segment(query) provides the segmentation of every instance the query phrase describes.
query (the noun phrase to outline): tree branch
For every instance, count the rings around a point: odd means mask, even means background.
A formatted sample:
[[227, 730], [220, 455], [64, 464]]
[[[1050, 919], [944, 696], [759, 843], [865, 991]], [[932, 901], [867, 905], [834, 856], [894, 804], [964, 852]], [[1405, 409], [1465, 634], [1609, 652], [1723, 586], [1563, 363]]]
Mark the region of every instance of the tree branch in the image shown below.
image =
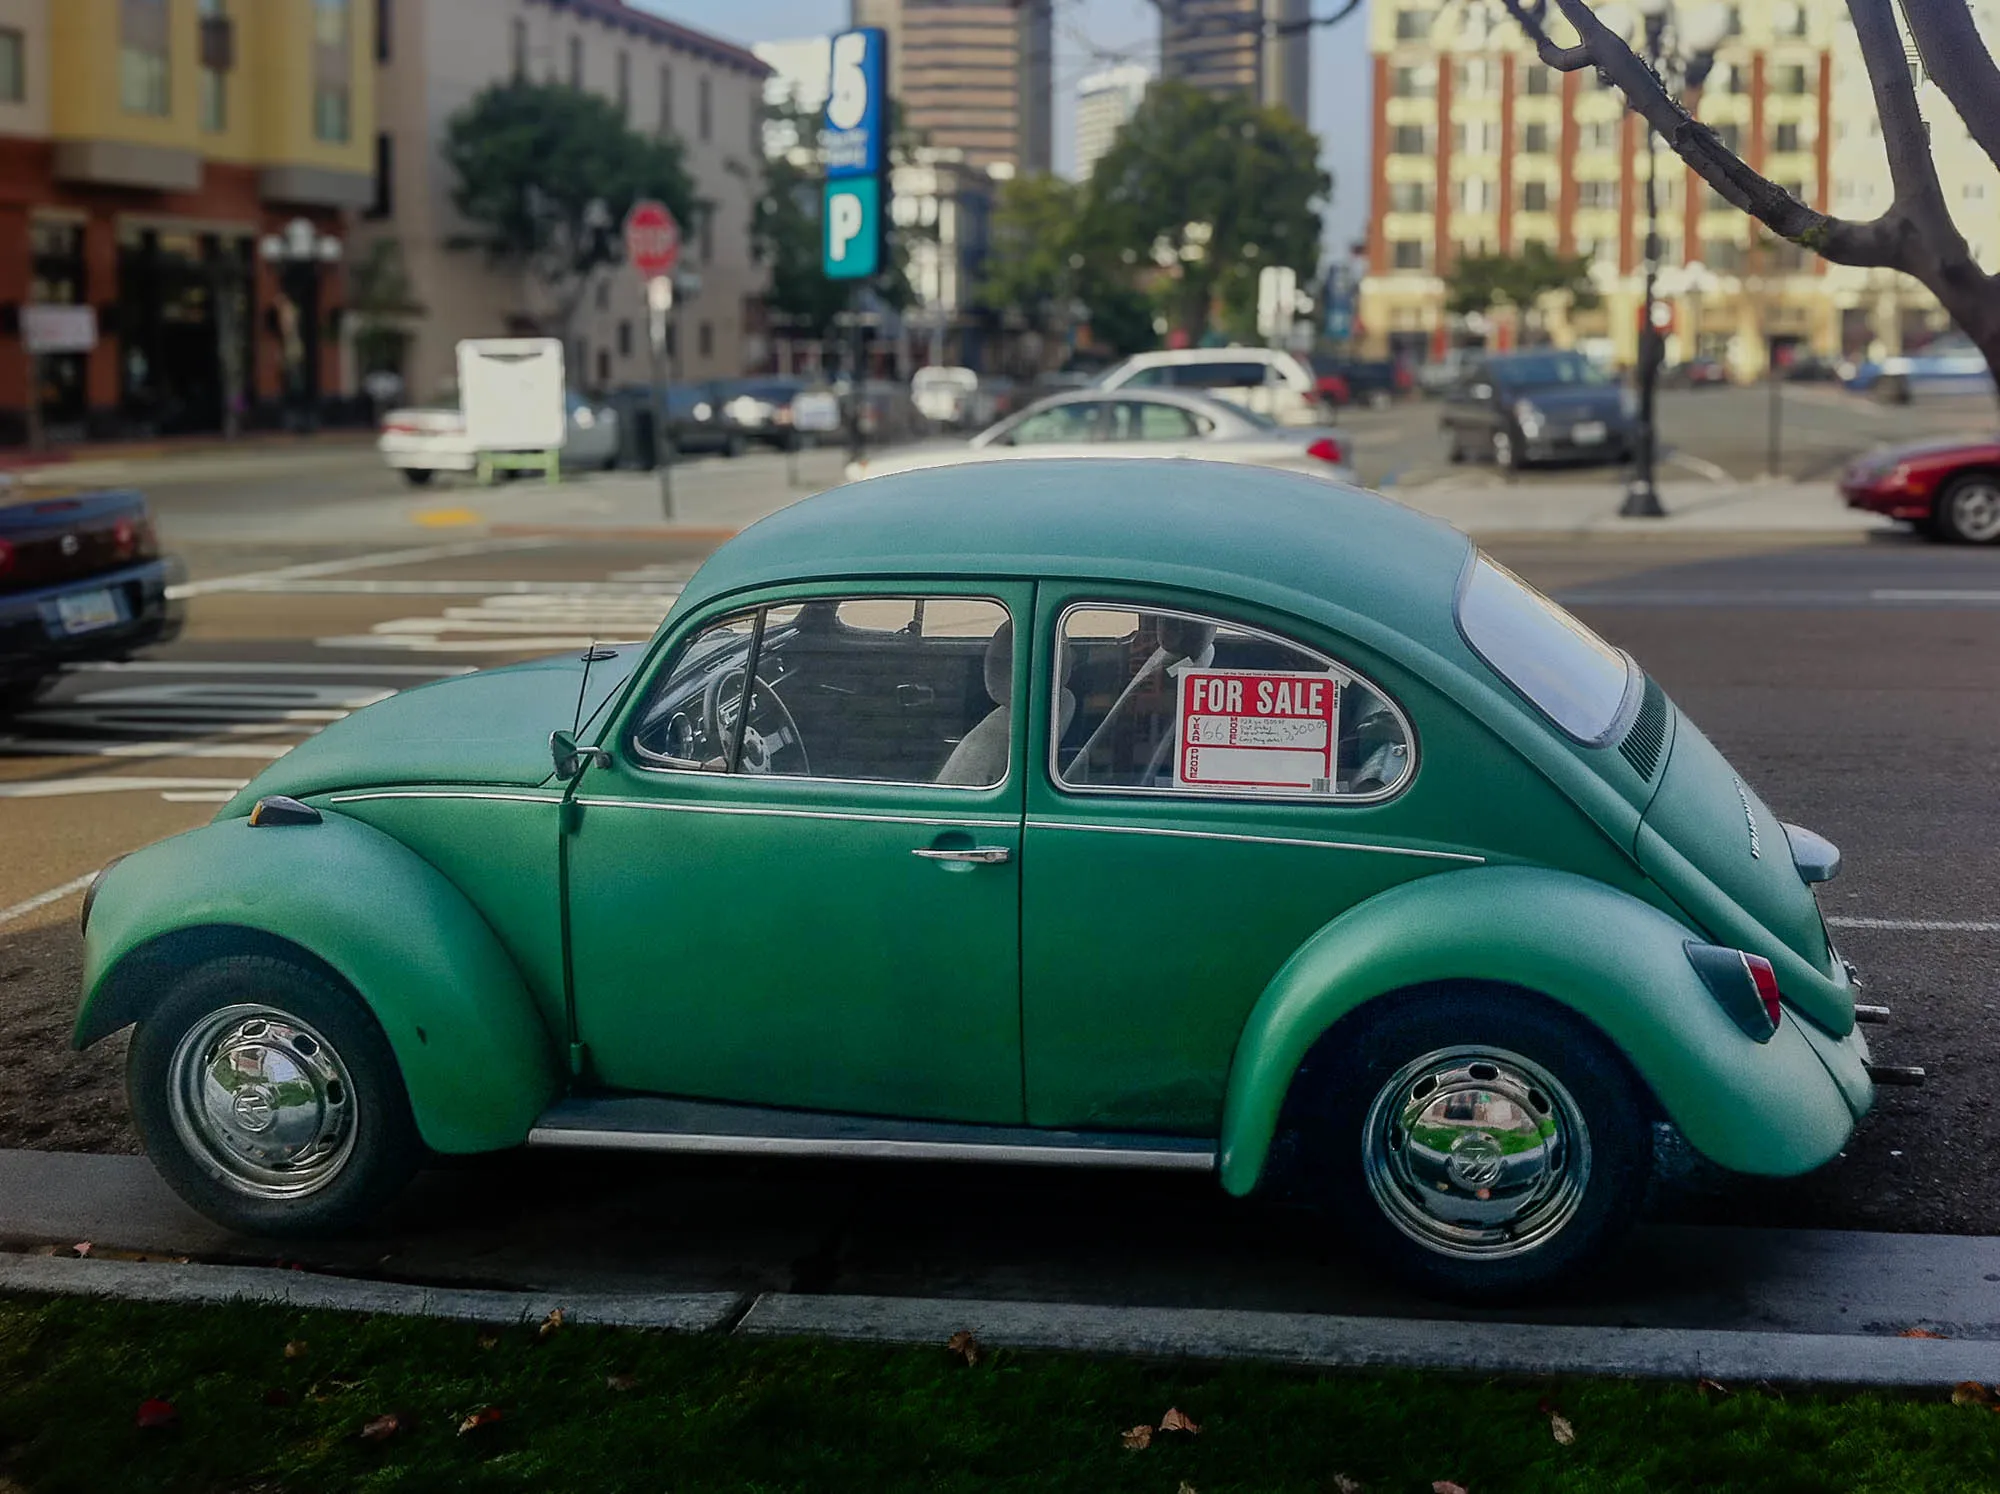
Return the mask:
[[1588, 48], [1581, 46], [1565, 48], [1556, 44], [1541, 23], [1546, 0], [1536, 0], [1531, 9], [1520, 0], [1503, 0], [1506, 8], [1534, 43], [1540, 60], [1557, 71], [1574, 73], [1592, 64]]
[[1903, 11], [1926, 71], [1964, 122], [1969, 132], [1996, 167], [2000, 167], [2000, 71], [1964, 0], [1927, 0], [1905, 6]]

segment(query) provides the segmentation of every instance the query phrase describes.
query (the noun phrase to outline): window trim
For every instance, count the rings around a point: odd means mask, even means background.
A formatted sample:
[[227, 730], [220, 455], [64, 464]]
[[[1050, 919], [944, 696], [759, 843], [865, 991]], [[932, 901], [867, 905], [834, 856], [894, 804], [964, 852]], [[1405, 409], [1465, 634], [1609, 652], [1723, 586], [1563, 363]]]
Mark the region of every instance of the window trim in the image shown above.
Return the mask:
[[[834, 777], [829, 775], [778, 773], [753, 774], [676, 766], [680, 760], [665, 758], [641, 746], [637, 739], [638, 724], [646, 709], [649, 693], [641, 691], [620, 726], [622, 761], [635, 771], [665, 778], [684, 778], [710, 782], [736, 782], [845, 785], [883, 790], [914, 789], [978, 795], [999, 795], [1011, 787], [1016, 746], [1027, 713], [1010, 712], [1007, 769], [999, 782], [983, 785], [948, 784], [900, 779]], [[777, 608], [829, 603], [836, 607], [848, 601], [925, 601], [942, 599], [989, 602], [1000, 609], [1015, 631], [1017, 667], [1022, 632], [1018, 618], [1002, 597], [979, 591], [922, 592], [903, 588], [882, 592], [855, 591], [803, 596], [780, 595], [747, 602], [720, 599], [717, 608], [701, 615], [659, 656], [666, 662], [648, 671], [649, 660], [640, 669], [655, 674], [670, 669], [687, 645], [717, 623], [736, 615], [761, 613]]]
[[1369, 795], [1338, 794], [1314, 795], [1278, 790], [1237, 790], [1223, 793], [1208, 789], [1160, 788], [1131, 785], [1070, 784], [1062, 778], [1058, 758], [1061, 738], [1047, 728], [1060, 719], [1060, 695], [1065, 686], [1056, 655], [1051, 655], [1045, 762], [1049, 784], [1057, 794], [1073, 797], [1126, 797], [1207, 802], [1291, 803], [1326, 808], [1353, 808], [1380, 805], [1403, 795], [1420, 774], [1422, 757], [1416, 728], [1397, 700], [1367, 675], [1317, 649], [1263, 628], [1216, 613], [1193, 613], [1182, 608], [1128, 598], [1073, 598], [1065, 603], [1055, 618], [1052, 641], [1058, 651], [1065, 645], [1065, 625], [1073, 612], [1085, 610], [1143, 611], [1200, 624], [1218, 624], [1320, 659], [1332, 669], [1370, 690], [1387, 705], [1401, 728], [1410, 754], [1409, 768], [1395, 784]]

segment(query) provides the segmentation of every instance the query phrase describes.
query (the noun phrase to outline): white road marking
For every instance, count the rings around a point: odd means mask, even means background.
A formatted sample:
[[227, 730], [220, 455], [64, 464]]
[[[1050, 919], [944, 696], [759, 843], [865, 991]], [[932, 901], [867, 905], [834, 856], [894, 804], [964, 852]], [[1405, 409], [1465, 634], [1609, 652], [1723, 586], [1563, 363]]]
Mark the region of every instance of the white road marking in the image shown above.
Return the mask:
[[1829, 916], [1824, 920], [1830, 927], [1879, 931], [2000, 933], [2000, 921], [1967, 921]]
[[645, 639], [618, 639], [603, 633], [564, 635], [463, 639], [438, 639], [428, 635], [351, 635], [316, 639], [321, 647], [358, 650], [373, 649], [422, 652], [461, 653], [503, 652], [514, 653], [556, 652], [586, 648], [594, 643], [609, 646], [640, 643]]
[[1870, 600], [1879, 601], [1955, 601], [1981, 603], [2000, 603], [2000, 590], [1990, 589], [1877, 589], [1869, 593]]
[[160, 796], [163, 801], [171, 803], [225, 803], [236, 796], [233, 790], [203, 790], [201, 791], [172, 791], [162, 792]]
[[1666, 458], [1668, 463], [1681, 466], [1714, 483], [1721, 484], [1733, 484], [1736, 480], [1727, 470], [1713, 462], [1687, 452], [1673, 451]]
[[548, 547], [556, 541], [545, 537], [487, 539], [369, 553], [335, 560], [307, 563], [189, 583], [170, 589], [169, 596], [181, 599], [227, 591], [276, 589], [279, 582], [337, 575], [347, 572], [515, 550]]
[[474, 672], [474, 666], [403, 666], [368, 662], [351, 664], [233, 661], [193, 661], [185, 662], [146, 660], [140, 661], [83, 663], [69, 667], [75, 672], [195, 674], [253, 674], [287, 677], [304, 674], [347, 676], [388, 676], [432, 679], [456, 676]]
[[[635, 592], [635, 584], [619, 584], [609, 581], [530, 581], [454, 580], [415, 581], [337, 578], [333, 579], [283, 581], [266, 584], [240, 584], [230, 589], [239, 592], [281, 592], [285, 594], [459, 596], [515, 595], [588, 596], [602, 594], [625, 596]], [[659, 585], [661, 595], [676, 594], [681, 587], [678, 583]]]
[[160, 741], [110, 743], [63, 739], [35, 739], [0, 735], [0, 756], [70, 756], [120, 758], [254, 759], [272, 761], [285, 755], [293, 744], [280, 746], [246, 743], [216, 744], [211, 743]]
[[591, 642], [636, 641], [650, 636], [671, 607], [683, 581], [660, 567], [627, 573], [627, 584], [581, 595], [558, 592], [488, 594], [472, 606], [447, 606], [434, 615], [389, 619], [374, 625], [368, 634], [318, 638], [321, 647], [436, 652], [535, 652], [587, 647]]
[[17, 920], [42, 908], [84, 891], [97, 875], [93, 872], [6, 908], [0, 908], [0, 925]]
[[145, 792], [164, 791], [162, 796], [172, 800], [174, 792], [196, 791], [217, 794], [225, 798], [244, 787], [248, 780], [178, 777], [102, 777], [64, 778], [0, 782], [0, 799], [52, 798], [120, 792]]

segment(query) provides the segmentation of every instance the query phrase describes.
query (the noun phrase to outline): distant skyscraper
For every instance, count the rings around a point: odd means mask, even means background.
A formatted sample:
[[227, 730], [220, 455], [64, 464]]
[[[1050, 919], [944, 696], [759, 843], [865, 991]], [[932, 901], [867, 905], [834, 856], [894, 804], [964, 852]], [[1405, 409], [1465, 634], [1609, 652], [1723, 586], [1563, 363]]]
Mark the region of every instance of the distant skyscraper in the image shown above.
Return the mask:
[[1048, 170], [1052, 163], [1052, 0], [852, 0], [853, 24], [882, 27], [889, 35], [890, 93], [901, 102], [905, 123], [925, 136], [932, 147], [961, 149], [969, 163], [1027, 172]]
[[[1243, 92], [1263, 104], [1284, 107], [1303, 124], [1309, 120], [1310, 79], [1310, 0], [1153, 0], [1161, 15], [1161, 75], [1214, 93]], [[1294, 29], [1280, 31], [1289, 22]]]
[[1138, 107], [1153, 76], [1148, 68], [1134, 63], [1110, 68], [1086, 76], [1079, 81], [1075, 126], [1075, 173], [1078, 180], [1087, 179], [1116, 136]]

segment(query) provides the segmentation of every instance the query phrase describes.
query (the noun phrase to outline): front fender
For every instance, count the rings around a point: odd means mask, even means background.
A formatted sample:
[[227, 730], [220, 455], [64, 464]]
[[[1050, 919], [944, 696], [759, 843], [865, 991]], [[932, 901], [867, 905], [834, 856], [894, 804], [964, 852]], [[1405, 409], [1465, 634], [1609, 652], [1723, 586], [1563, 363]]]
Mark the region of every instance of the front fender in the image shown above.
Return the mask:
[[1248, 1194], [1263, 1173], [1290, 1083], [1315, 1042], [1340, 1020], [1376, 996], [1445, 980], [1498, 982], [1538, 992], [1587, 1019], [1621, 1051], [1695, 1150], [1724, 1167], [1747, 1173], [1787, 1176], [1810, 1170], [1835, 1156], [1873, 1096], [1850, 1039], [1823, 1038], [1838, 1051], [1823, 1059], [1791, 1015], [1770, 1042], [1759, 1044], [1742, 1033], [1700, 982], [1684, 952], [1690, 931], [1667, 914], [1604, 884], [1566, 872], [1503, 865], [1446, 872], [1389, 889], [1350, 910], [1314, 935], [1276, 974], [1249, 1016], [1232, 1065], [1224, 1112], [1220, 1178], [1230, 1193]]
[[359, 821], [325, 810], [320, 825], [252, 828], [247, 819], [222, 820], [127, 856], [104, 874], [91, 907], [86, 938], [84, 992], [73, 1040], [80, 1049], [145, 1016], [162, 994], [160, 952], [206, 932], [216, 936], [189, 946], [227, 950], [230, 940], [271, 936], [303, 949], [345, 979], [376, 1017], [398, 1060], [421, 1136], [437, 1152], [470, 1152], [516, 1146], [562, 1086], [554, 1045], [516, 968], [481, 915], [455, 886], [399, 841]]

